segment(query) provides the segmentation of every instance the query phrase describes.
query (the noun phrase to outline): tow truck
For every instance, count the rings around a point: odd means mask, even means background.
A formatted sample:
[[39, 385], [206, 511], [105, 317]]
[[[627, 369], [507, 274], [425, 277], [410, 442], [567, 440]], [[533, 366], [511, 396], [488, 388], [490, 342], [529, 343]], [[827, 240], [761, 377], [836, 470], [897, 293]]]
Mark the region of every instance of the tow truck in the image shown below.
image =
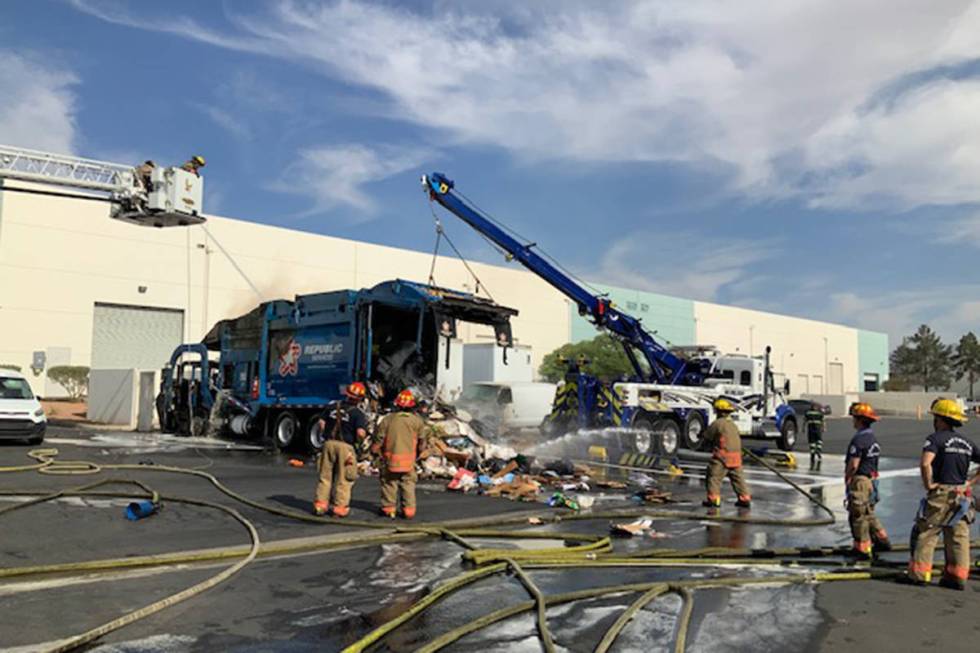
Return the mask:
[[516, 260], [574, 302], [582, 316], [620, 342], [634, 371], [628, 381], [606, 383], [587, 372], [579, 362], [570, 362], [564, 381], [556, 392], [552, 413], [546, 418], [541, 430], [556, 435], [575, 429], [628, 427], [627, 444], [636, 454], [672, 456], [680, 446], [696, 451], [704, 445], [703, 431], [715, 417], [712, 405], [716, 398], [726, 397], [738, 408], [733, 416], [743, 436], [778, 440], [779, 447], [788, 452], [795, 447], [798, 430], [796, 415], [785, 399], [783, 390], [775, 388], [769, 364], [769, 347], [764, 357], [727, 356], [714, 351], [689, 357], [663, 346], [644, 328], [640, 320], [619, 309], [609, 298], [593, 293], [540, 253], [536, 243], [519, 241], [498, 222], [455, 191], [455, 183], [441, 172], [421, 177], [423, 188], [431, 201], [436, 202], [504, 251], [507, 260]]

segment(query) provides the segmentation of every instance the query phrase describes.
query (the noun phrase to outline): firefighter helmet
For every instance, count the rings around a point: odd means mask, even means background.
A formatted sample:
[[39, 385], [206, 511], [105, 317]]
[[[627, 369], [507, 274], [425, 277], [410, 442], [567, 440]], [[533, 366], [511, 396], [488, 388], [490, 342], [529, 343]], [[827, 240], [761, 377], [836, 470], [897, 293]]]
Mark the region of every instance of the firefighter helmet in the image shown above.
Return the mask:
[[735, 411], [735, 407], [732, 402], [727, 399], [723, 398], [717, 398], [713, 403], [713, 407], [716, 412], [721, 413], [731, 413]]
[[864, 402], [856, 402], [850, 405], [848, 413], [853, 417], [859, 417], [874, 422], [879, 421], [880, 418], [871, 405]]
[[931, 404], [929, 412], [935, 416], [940, 417], [960, 425], [966, 422], [967, 418], [965, 413], [958, 403], [954, 400], [945, 398], [938, 398]]
[[352, 382], [345, 388], [345, 393], [348, 398], [355, 399], [362, 399], [367, 395], [366, 386], [360, 382]]
[[416, 404], [415, 398], [411, 390], [406, 389], [399, 393], [394, 402], [397, 407], [402, 408], [413, 408]]
[[205, 166], [206, 163], [204, 157], [200, 155], [196, 155], [192, 157], [191, 161], [195, 163], [200, 166]]

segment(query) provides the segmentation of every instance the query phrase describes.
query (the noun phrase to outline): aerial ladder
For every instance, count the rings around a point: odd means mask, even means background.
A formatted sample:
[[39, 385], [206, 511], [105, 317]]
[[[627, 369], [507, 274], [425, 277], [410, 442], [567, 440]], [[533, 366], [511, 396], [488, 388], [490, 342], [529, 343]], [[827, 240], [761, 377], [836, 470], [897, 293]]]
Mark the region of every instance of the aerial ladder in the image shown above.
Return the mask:
[[[141, 170], [131, 166], [4, 145], [0, 145], [0, 190], [6, 191], [107, 202], [111, 204], [110, 217], [139, 226], [164, 227], [197, 225], [205, 222], [202, 206], [203, 192], [203, 179], [196, 174], [178, 167], [164, 167], [154, 166]], [[27, 182], [29, 185], [9, 185], [8, 181]], [[37, 188], [34, 184], [58, 189]]]
[[[634, 372], [631, 380], [608, 385], [588, 374], [575, 362], [571, 362], [564, 383], [557, 391], [552, 413], [542, 426], [546, 432], [559, 433], [573, 427], [584, 428], [619, 426], [632, 427], [636, 435], [632, 447], [641, 454], [672, 454], [680, 444], [695, 450], [703, 443], [703, 431], [714, 415], [712, 404], [714, 399], [724, 395], [741, 408], [735, 416], [741, 432], [748, 436], [780, 438], [780, 448], [793, 449], [797, 428], [794, 414], [772, 386], [767, 353], [761, 394], [745, 396], [725, 384], [719, 373], [719, 363], [724, 357], [684, 358], [662, 345], [643, 326], [640, 320], [620, 310], [605, 296], [591, 292], [536, 250], [536, 243], [521, 242], [454, 190], [454, 182], [441, 173], [422, 176], [423, 187], [430, 198], [455, 215], [504, 251], [508, 259], [516, 260], [575, 303], [580, 314], [621, 343]], [[739, 356], [735, 362], [743, 365], [755, 362]]]

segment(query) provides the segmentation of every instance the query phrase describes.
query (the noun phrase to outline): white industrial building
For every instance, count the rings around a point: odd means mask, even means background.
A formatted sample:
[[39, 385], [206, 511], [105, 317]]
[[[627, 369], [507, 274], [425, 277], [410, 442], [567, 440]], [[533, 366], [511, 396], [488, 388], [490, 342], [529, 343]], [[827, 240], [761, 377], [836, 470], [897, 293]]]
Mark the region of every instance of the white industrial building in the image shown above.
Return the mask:
[[[215, 321], [244, 313], [260, 301], [328, 290], [367, 287], [395, 277], [424, 282], [428, 278], [432, 254], [319, 235], [213, 215], [204, 226], [158, 229], [135, 226], [109, 219], [106, 204], [77, 199], [26, 194], [0, 190], [0, 364], [15, 364], [28, 371], [41, 351], [47, 367], [66, 364], [90, 366], [94, 369], [160, 369], [177, 343], [198, 340]], [[839, 394], [875, 389], [888, 377], [888, 337], [845, 326], [619, 288], [603, 287], [620, 307], [640, 318], [672, 345], [713, 345], [725, 352], [759, 356], [767, 345], [773, 347], [772, 361], [778, 380], [789, 379], [794, 393]], [[594, 331], [562, 295], [522, 267], [471, 264], [499, 303], [518, 309], [521, 314], [512, 321], [514, 337], [535, 371], [544, 355], [567, 342], [593, 337]], [[439, 285], [472, 290], [472, 279], [458, 259], [440, 257], [436, 267]], [[492, 332], [463, 326], [458, 334], [466, 343], [492, 342]], [[58, 394], [41, 376], [35, 386], [40, 394]]]

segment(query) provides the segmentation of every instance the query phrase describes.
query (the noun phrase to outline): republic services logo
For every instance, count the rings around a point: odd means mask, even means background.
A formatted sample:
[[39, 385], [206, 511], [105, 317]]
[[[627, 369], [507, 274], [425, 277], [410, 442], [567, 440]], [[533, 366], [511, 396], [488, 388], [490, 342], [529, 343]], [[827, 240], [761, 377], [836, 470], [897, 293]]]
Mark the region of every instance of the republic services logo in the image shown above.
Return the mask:
[[295, 376], [298, 371], [298, 363], [302, 350], [301, 346], [292, 338], [283, 353], [279, 355], [279, 376]]

